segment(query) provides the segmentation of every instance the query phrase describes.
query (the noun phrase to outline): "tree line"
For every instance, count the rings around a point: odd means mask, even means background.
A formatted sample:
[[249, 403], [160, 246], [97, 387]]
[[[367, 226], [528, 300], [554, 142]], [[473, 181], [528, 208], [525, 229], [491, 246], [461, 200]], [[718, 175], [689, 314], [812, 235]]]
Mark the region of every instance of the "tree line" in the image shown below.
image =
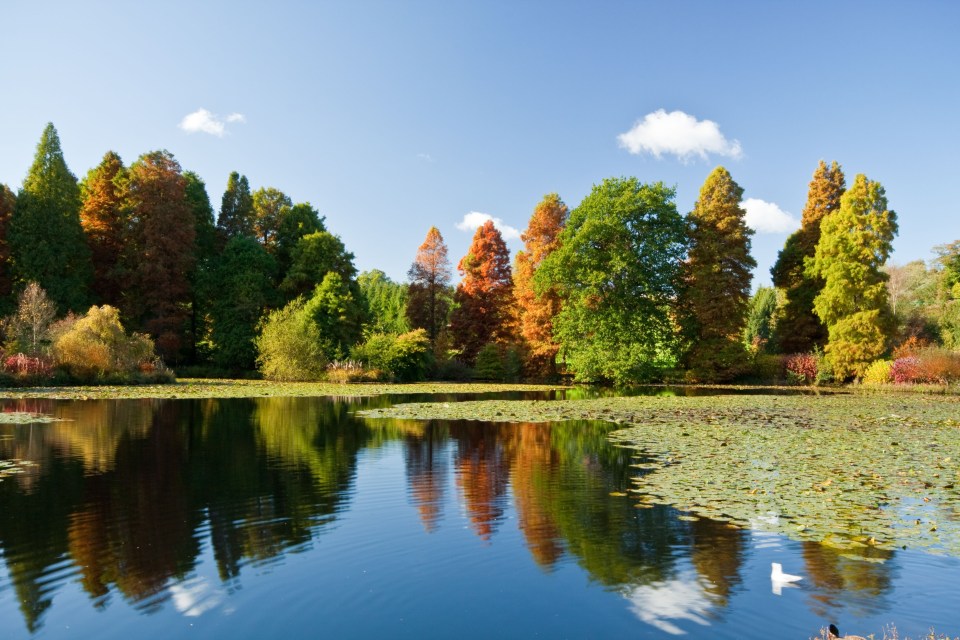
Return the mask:
[[[624, 383], [672, 379], [721, 382], [758, 375], [777, 377], [768, 367], [772, 354], [805, 354], [835, 380], [863, 378], [870, 366], [902, 344], [956, 346], [960, 337], [960, 242], [941, 248], [939, 261], [922, 269], [926, 299], [907, 294], [897, 268], [886, 265], [898, 227], [881, 185], [860, 174], [848, 190], [840, 165], [821, 162], [814, 174], [799, 230], [789, 237], [772, 270], [774, 285], [751, 294], [751, 235], [741, 203], [743, 190], [722, 166], [708, 175], [692, 211], [684, 216], [676, 209], [674, 188], [626, 177], [603, 180], [571, 211], [557, 194], [549, 194], [535, 207], [514, 260], [492, 221], [478, 228], [467, 254], [459, 260], [456, 287], [446, 245], [437, 227], [430, 228], [403, 283], [392, 282], [381, 270], [358, 274], [353, 257], [316, 209], [269, 186], [252, 191], [247, 176], [231, 173], [216, 216], [204, 182], [166, 151], [147, 152], [128, 166], [112, 151], [79, 182], [66, 166], [55, 127], [46, 126], [33, 163], [18, 193], [0, 184], [0, 308], [14, 318], [22, 315], [23, 294], [32, 282], [48, 296], [58, 315], [83, 312], [93, 303], [115, 310], [97, 317], [150, 337], [163, 361], [183, 371], [230, 373], [258, 370], [268, 378], [337, 380], [450, 378], [543, 379], [567, 373], [582, 381]], [[27, 349], [7, 321], [4, 347], [8, 355], [49, 356], [51, 340]], [[781, 374], [799, 368], [780, 358]]]

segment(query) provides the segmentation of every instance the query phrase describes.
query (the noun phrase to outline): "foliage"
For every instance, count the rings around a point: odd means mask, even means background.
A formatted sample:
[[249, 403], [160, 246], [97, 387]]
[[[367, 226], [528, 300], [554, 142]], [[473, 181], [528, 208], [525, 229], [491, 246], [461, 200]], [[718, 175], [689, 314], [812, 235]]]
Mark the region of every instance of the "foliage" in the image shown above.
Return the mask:
[[411, 328], [425, 328], [432, 345], [435, 345], [446, 326], [451, 304], [450, 285], [452, 277], [451, 269], [447, 255], [447, 248], [437, 227], [431, 227], [424, 241], [419, 247], [415, 258], [408, 272], [409, 284], [407, 296], [406, 315]]
[[899, 384], [934, 384], [943, 385], [953, 382], [960, 381], [960, 354], [946, 349], [935, 347], [923, 347], [915, 350], [908, 355], [904, 355], [895, 359], [892, 365], [890, 377], [893, 382]]
[[478, 354], [473, 373], [473, 378], [479, 380], [510, 382], [518, 381], [521, 377], [523, 360], [518, 347], [494, 343], [489, 343], [482, 348]]
[[936, 305], [937, 309], [936, 320], [941, 338], [945, 346], [955, 349], [960, 349], [960, 239], [950, 244], [939, 246], [934, 249], [937, 254], [936, 265], [939, 272], [937, 287]]
[[51, 342], [51, 326], [56, 318], [56, 306], [37, 282], [29, 282], [19, 297], [16, 312], [4, 321], [4, 332], [6, 339], [4, 347], [7, 353], [22, 353], [32, 357], [48, 353]]
[[230, 173], [225, 191], [222, 197], [220, 210], [217, 220], [217, 227], [220, 237], [221, 244], [225, 245], [227, 241], [235, 237], [241, 236], [254, 237], [254, 220], [253, 201], [248, 181], [246, 177], [235, 171]]
[[127, 292], [125, 314], [152, 336], [158, 351], [166, 361], [177, 362], [183, 348], [191, 294], [190, 275], [195, 263], [195, 215], [186, 198], [186, 181], [176, 160], [168, 151], [154, 151], [141, 156], [129, 169], [128, 197], [131, 219], [130, 255], [133, 261], [127, 268], [131, 275], [131, 282]]
[[305, 305], [305, 311], [316, 325], [321, 336], [322, 348], [328, 360], [339, 359], [349, 353], [351, 348], [359, 341], [366, 316], [359, 293], [359, 289], [354, 281], [345, 281], [339, 273], [330, 270], [315, 289], [312, 297], [308, 299]]
[[822, 219], [840, 208], [840, 200], [845, 188], [845, 177], [839, 164], [834, 161], [829, 166], [821, 159], [809, 185], [808, 196], [802, 213], [801, 228], [790, 236], [771, 271], [774, 286], [784, 292], [783, 304], [778, 310], [773, 340], [780, 352], [804, 352], [825, 344], [827, 336], [826, 328], [813, 311], [813, 301], [823, 287], [822, 279], [805, 271], [805, 260], [813, 257], [820, 239]]
[[238, 236], [228, 241], [221, 256], [217, 259], [211, 287], [212, 299], [208, 301], [210, 317], [210, 337], [213, 360], [218, 366], [234, 370], [251, 369], [257, 360], [254, 340], [261, 317], [274, 298], [275, 261], [257, 241], [250, 237]]
[[9, 249], [16, 283], [20, 288], [33, 281], [45, 289], [60, 311], [81, 309], [86, 303], [89, 283], [92, 273], [89, 250], [85, 241], [79, 215], [81, 201], [77, 180], [66, 166], [58, 135], [52, 123], [48, 123], [38, 144], [35, 158], [16, 200], [16, 205], [9, 224]]
[[742, 369], [746, 354], [741, 338], [749, 309], [750, 285], [756, 261], [750, 255], [750, 236], [754, 233], [745, 224], [745, 212], [740, 205], [743, 191], [724, 167], [717, 167], [707, 178], [687, 222], [688, 256], [682, 266], [680, 300], [681, 319], [688, 344], [684, 358], [690, 376], [697, 380], [722, 381], [731, 379]]
[[291, 256], [292, 263], [280, 287], [290, 298], [311, 293], [323, 280], [328, 273], [337, 273], [343, 281], [350, 283], [355, 295], [359, 296], [359, 289], [354, 281], [357, 273], [353, 263], [354, 255], [347, 251], [341, 239], [327, 231], [318, 231], [300, 238], [293, 249]]
[[297, 203], [281, 216], [276, 234], [276, 246], [274, 254], [278, 264], [278, 277], [282, 280], [292, 264], [294, 248], [302, 237], [321, 231], [325, 231], [324, 220], [314, 208], [308, 203]]
[[825, 352], [839, 380], [861, 375], [868, 365], [885, 351], [892, 326], [886, 283], [886, 275], [880, 270], [892, 249], [892, 241], [897, 232], [896, 213], [887, 209], [884, 187], [859, 173], [852, 187], [842, 196], [840, 209], [824, 218], [821, 225], [821, 236], [814, 258], [808, 261], [808, 275], [823, 278], [824, 287], [814, 301], [814, 310], [827, 327], [829, 338]]
[[509, 252], [501, 234], [489, 219], [477, 229], [467, 254], [463, 257], [457, 267], [462, 277], [454, 295], [454, 308], [451, 314], [450, 325], [454, 345], [466, 363], [472, 363], [483, 346], [490, 342], [504, 342], [511, 338], [510, 328], [512, 296], [512, 282]]
[[121, 301], [126, 278], [123, 269], [122, 257], [127, 247], [129, 217], [127, 209], [127, 172], [119, 155], [111, 151], [105, 154], [100, 164], [89, 172], [81, 186], [82, 200], [80, 220], [90, 250], [93, 268], [92, 294], [100, 304], [117, 305]]
[[375, 382], [380, 381], [383, 377], [383, 372], [377, 369], [371, 369], [367, 367], [361, 362], [353, 360], [337, 360], [328, 364], [326, 368], [325, 377], [328, 382], [340, 384], [364, 382]]
[[939, 316], [937, 305], [938, 279], [940, 274], [934, 269], [928, 269], [924, 261], [918, 260], [901, 266], [892, 264], [884, 265], [883, 270], [887, 277], [887, 288], [891, 310], [895, 323], [894, 336], [897, 341], [903, 341], [913, 337], [935, 340], [939, 332], [938, 324]]
[[862, 380], [863, 384], [884, 384], [892, 381], [892, 372], [893, 362], [889, 360], [876, 360], [868, 366], [863, 375]]
[[536, 207], [521, 238], [526, 247], [516, 255], [513, 272], [514, 295], [517, 308], [519, 331], [529, 353], [528, 368], [533, 375], [548, 376], [556, 374], [556, 356], [560, 348], [553, 338], [553, 320], [561, 308], [561, 301], [557, 291], [550, 287], [538, 293], [534, 286], [534, 276], [545, 258], [559, 246], [559, 237], [569, 215], [569, 210], [556, 193], [545, 195]]
[[18, 353], [4, 359], [4, 371], [10, 373], [19, 378], [44, 378], [50, 375], [53, 367], [52, 362], [49, 358], [36, 357], [32, 357], [22, 353]]
[[321, 334], [316, 324], [305, 309], [305, 298], [298, 297], [281, 309], [271, 312], [262, 324], [259, 335], [255, 338], [254, 343], [257, 353], [257, 364], [266, 379], [284, 381], [302, 381], [319, 380], [323, 376], [328, 360], [323, 348]]
[[7, 311], [3, 306], [12, 292], [13, 288], [13, 278], [10, 266], [10, 250], [8, 238], [9, 224], [16, 205], [16, 196], [8, 186], [0, 183], [0, 310]]
[[685, 248], [685, 227], [673, 201], [676, 192], [660, 183], [642, 184], [635, 178], [611, 178], [596, 186], [572, 213], [560, 237], [560, 247], [546, 258], [534, 278], [538, 290], [556, 287], [564, 306], [554, 320], [554, 336], [561, 347], [560, 353], [580, 381], [608, 380], [620, 384], [659, 378], [677, 363], [677, 337], [672, 320], [678, 270]]
[[270, 253], [275, 254], [277, 250], [281, 221], [290, 214], [293, 206], [292, 200], [285, 194], [276, 188], [260, 188], [252, 194], [253, 222], [253, 233], [255, 237]]
[[220, 249], [214, 217], [214, 212], [207, 193], [205, 184], [198, 175], [190, 171], [186, 171], [182, 174], [186, 182], [185, 199], [194, 216], [195, 234], [195, 262], [189, 276], [191, 286], [189, 310], [189, 360], [196, 363], [201, 359], [198, 347], [209, 331], [208, 317], [211, 299], [216, 295], [217, 287], [212, 273], [216, 256]]
[[394, 282], [381, 270], [371, 270], [363, 273], [356, 279], [369, 314], [368, 330], [380, 333], [393, 333], [398, 334], [407, 332], [410, 328], [406, 315], [408, 286]]
[[144, 371], [153, 372], [156, 367], [153, 343], [147, 336], [140, 334], [127, 335], [120, 322], [118, 309], [105, 305], [91, 307], [86, 315], [75, 319], [62, 331], [53, 344], [52, 353], [57, 366], [64, 368], [75, 379], [84, 381], [122, 376], [132, 376]]
[[806, 354], [792, 354], [786, 357], [784, 361], [785, 368], [789, 376], [798, 382], [805, 384], [813, 383], [817, 379], [818, 369], [817, 357], [813, 354], [808, 353]]
[[744, 344], [753, 351], [765, 351], [773, 333], [774, 327], [774, 316], [777, 306], [777, 293], [775, 288], [760, 286], [750, 299], [746, 325], [743, 331]]
[[386, 333], [375, 333], [370, 335], [360, 344], [354, 347], [351, 353], [354, 359], [361, 362], [368, 368], [384, 372], [393, 379], [399, 382], [413, 382], [425, 379], [431, 364], [432, 355], [426, 330], [421, 328], [404, 334]]

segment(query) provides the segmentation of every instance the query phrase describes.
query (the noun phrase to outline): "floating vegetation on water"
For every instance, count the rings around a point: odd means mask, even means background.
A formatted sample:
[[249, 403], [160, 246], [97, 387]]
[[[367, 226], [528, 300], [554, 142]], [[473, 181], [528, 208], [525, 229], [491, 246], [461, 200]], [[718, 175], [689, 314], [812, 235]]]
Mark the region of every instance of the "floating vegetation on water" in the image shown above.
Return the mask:
[[370, 417], [537, 422], [588, 419], [606, 420], [625, 426], [610, 436], [619, 445], [636, 451], [633, 497], [640, 504], [669, 504], [691, 517], [701, 516], [783, 534], [796, 539], [815, 540], [840, 549], [888, 549], [913, 547], [960, 556], [960, 399], [948, 396], [886, 396], [852, 394], [818, 396], [638, 397], [546, 402], [484, 401], [443, 404], [410, 404], [361, 412]]
[[559, 388], [555, 386], [520, 384], [438, 383], [395, 384], [339, 384], [320, 382], [275, 382], [260, 380], [182, 379], [174, 383], [153, 385], [47, 387], [29, 388], [0, 388], [0, 398], [34, 398], [79, 400], [102, 399], [138, 399], [235, 398], [258, 397], [364, 397], [391, 394], [457, 394], [526, 391], [546, 391]]
[[15, 411], [2, 411], [0, 414], [0, 424], [15, 424], [46, 423], [57, 422], [61, 420], [53, 416], [29, 412]]
[[29, 467], [35, 466], [33, 462], [25, 460], [0, 460], [0, 482], [7, 478], [24, 472]]

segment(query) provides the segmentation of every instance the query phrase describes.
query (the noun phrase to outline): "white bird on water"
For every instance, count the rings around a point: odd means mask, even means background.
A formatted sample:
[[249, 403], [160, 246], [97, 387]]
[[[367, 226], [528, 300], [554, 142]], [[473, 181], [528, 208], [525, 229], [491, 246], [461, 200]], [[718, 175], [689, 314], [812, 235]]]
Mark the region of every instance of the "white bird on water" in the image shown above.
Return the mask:
[[772, 565], [771, 577], [772, 585], [772, 590], [775, 595], [781, 595], [783, 586], [795, 586], [790, 583], [796, 582], [802, 580], [802, 576], [783, 573], [782, 564], [773, 562]]

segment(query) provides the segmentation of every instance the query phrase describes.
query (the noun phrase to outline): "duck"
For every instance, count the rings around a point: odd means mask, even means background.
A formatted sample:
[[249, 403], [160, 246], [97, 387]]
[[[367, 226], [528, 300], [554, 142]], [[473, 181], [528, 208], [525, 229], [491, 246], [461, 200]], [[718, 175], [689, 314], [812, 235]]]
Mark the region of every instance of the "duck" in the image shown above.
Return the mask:
[[783, 572], [781, 563], [772, 563], [771, 580], [775, 582], [786, 583], [802, 580], [802, 576], [787, 574]]
[[829, 636], [830, 640], [867, 640], [863, 636], [855, 635], [841, 635], [839, 629], [835, 624], [831, 623], [829, 626]]

